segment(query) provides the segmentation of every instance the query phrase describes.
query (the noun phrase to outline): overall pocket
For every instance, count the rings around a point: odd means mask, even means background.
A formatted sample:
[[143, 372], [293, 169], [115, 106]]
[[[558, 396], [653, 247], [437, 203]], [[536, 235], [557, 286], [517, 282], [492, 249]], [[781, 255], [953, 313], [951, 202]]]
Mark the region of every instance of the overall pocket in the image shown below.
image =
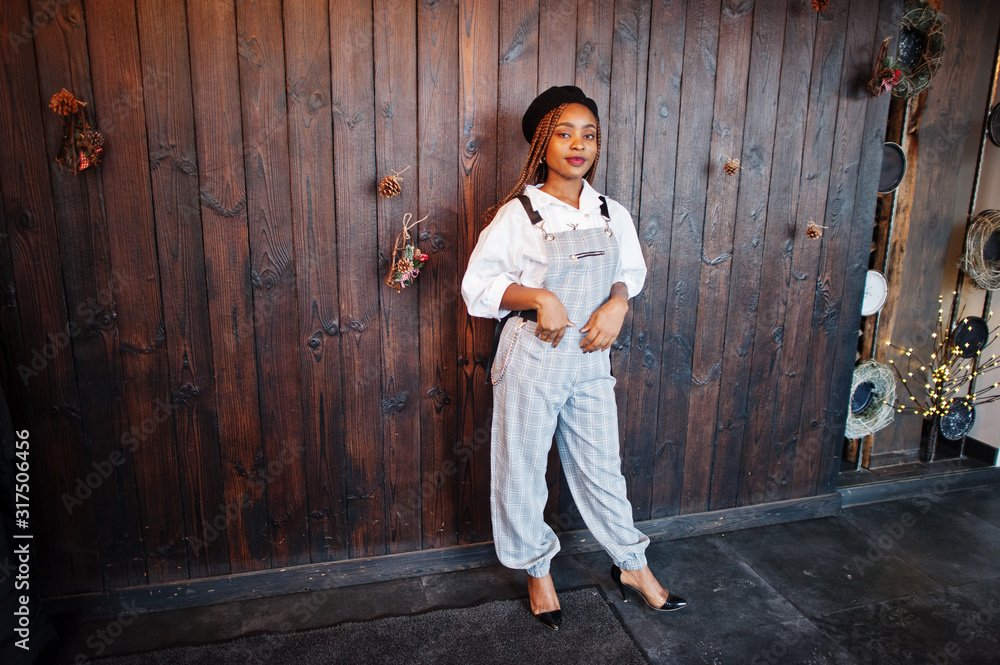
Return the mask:
[[570, 259], [574, 265], [579, 265], [579, 260], [585, 258], [591, 257], [602, 256], [606, 253], [602, 250], [596, 250], [592, 251], [587, 251], [568, 255]]

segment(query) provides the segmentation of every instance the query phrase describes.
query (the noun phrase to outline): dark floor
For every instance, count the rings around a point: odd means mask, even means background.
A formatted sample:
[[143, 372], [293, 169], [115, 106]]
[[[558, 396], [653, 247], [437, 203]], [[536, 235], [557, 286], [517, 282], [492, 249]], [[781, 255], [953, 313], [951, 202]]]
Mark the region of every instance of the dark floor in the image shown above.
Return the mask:
[[[651, 565], [665, 586], [686, 597], [691, 606], [676, 613], [655, 613], [634, 601], [623, 604], [608, 575], [610, 562], [603, 552], [557, 558], [551, 567], [558, 589], [599, 584], [650, 662], [687, 664], [854, 663], [1000, 664], [1000, 485], [846, 508], [840, 516], [652, 544], [647, 551]], [[313, 628], [348, 621], [472, 604], [489, 599], [525, 598], [523, 573], [493, 567], [303, 594], [141, 616], [106, 646], [105, 655], [227, 639], [252, 632]], [[95, 631], [107, 625], [82, 626], [69, 660], [94, 657]]]

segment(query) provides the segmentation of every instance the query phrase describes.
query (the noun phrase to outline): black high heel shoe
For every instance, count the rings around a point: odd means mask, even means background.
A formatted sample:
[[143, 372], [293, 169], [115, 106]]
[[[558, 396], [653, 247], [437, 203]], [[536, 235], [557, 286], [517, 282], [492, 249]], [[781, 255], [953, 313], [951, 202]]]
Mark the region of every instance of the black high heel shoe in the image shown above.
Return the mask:
[[552, 611], [544, 612], [534, 615], [542, 624], [555, 630], [559, 629], [562, 623], [562, 614], [561, 609]]
[[[533, 614], [539, 622], [546, 626], [555, 630], [559, 629], [562, 623], [562, 613], [561, 609]], [[529, 592], [529, 610], [531, 605], [530, 600], [530, 589]]]
[[681, 609], [687, 606], [687, 602], [679, 596], [668, 591], [667, 599], [662, 605], [658, 606], [653, 605], [646, 596], [639, 588], [626, 583], [621, 578], [621, 569], [616, 565], [611, 568], [611, 576], [618, 586], [623, 598], [623, 602], [628, 602], [625, 591], [626, 586], [627, 587], [637, 593], [651, 609], [658, 611], [672, 611]]

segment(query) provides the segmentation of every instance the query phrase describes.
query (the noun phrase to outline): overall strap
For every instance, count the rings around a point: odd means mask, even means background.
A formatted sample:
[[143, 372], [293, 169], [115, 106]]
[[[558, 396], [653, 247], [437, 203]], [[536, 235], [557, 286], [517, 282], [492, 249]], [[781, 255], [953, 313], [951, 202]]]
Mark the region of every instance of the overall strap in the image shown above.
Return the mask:
[[516, 197], [517, 199], [522, 205], [530, 220], [533, 225], [538, 225], [543, 221], [541, 216], [532, 206], [529, 198], [526, 195], [522, 194]]
[[608, 204], [606, 199], [603, 195], [599, 196], [600, 204], [600, 211], [603, 218], [610, 220], [610, 214]]
[[600, 204], [600, 211], [605, 223], [604, 234], [609, 238], [613, 237], [613, 232], [610, 226], [611, 219], [608, 204], [606, 199], [603, 195], [599, 196]]

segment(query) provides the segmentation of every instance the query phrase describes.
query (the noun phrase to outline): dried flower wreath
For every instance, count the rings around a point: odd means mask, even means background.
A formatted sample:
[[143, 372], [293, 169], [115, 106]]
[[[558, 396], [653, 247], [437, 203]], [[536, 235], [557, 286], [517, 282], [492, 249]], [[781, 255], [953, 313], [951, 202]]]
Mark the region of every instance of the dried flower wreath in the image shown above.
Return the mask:
[[405, 213], [403, 220], [403, 227], [401, 232], [397, 235], [391, 257], [391, 261], [385, 283], [399, 291], [413, 284], [421, 269], [429, 259], [428, 255], [423, 253], [414, 245], [410, 236], [409, 230], [428, 218], [427, 216], [414, 222], [409, 222], [412, 217], [411, 213]]

